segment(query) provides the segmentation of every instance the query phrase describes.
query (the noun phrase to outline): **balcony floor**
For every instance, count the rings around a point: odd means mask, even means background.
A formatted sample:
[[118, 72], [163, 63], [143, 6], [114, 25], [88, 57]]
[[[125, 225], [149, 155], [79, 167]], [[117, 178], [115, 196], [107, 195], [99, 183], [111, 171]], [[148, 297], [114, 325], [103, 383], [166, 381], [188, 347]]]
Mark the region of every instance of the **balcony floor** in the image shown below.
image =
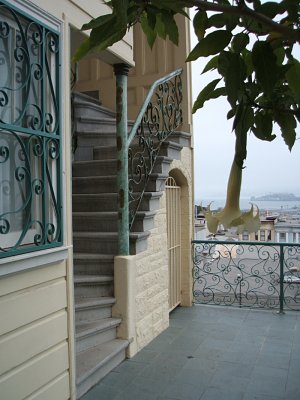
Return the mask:
[[107, 375], [104, 379], [81, 399], [84, 400], [230, 400], [300, 400], [300, 312], [286, 312], [283, 316], [271, 311], [265, 311], [200, 305], [189, 308], [178, 308], [170, 314], [170, 327], [155, 339], [134, 357], [126, 361]]

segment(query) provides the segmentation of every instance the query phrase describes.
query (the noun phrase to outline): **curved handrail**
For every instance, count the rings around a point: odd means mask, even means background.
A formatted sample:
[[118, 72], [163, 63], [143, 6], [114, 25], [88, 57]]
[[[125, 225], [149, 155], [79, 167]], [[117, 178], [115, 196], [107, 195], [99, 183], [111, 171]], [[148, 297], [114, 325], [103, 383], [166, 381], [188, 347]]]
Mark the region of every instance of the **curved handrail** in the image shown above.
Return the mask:
[[[129, 219], [129, 228], [131, 229], [151, 175], [162, 144], [178, 127], [182, 122], [182, 111], [181, 107], [182, 99], [182, 82], [181, 77], [182, 69], [178, 69], [154, 82], [151, 86], [134, 124], [128, 136], [128, 173]], [[155, 189], [148, 189], [155, 192]], [[163, 175], [159, 177], [163, 180]]]
[[183, 69], [181, 68], [180, 68], [157, 80], [152, 84], [146, 97], [137, 117], [129, 134], [128, 139], [128, 146], [131, 143], [142, 121], [145, 112], [149, 103], [150, 102], [155, 90], [159, 85], [163, 84], [177, 76], [178, 76], [182, 73]]

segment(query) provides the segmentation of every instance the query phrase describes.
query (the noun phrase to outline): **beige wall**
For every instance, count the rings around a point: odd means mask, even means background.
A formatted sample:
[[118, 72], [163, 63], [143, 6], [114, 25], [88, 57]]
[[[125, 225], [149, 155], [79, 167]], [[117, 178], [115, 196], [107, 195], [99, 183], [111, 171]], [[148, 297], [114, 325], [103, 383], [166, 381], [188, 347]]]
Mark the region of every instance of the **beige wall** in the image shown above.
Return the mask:
[[169, 283], [168, 266], [167, 229], [166, 216], [166, 199], [165, 192], [160, 201], [160, 208], [155, 217], [154, 227], [148, 240], [148, 247], [146, 251], [137, 255], [135, 260], [136, 266], [136, 338], [137, 350], [141, 349], [165, 329], [169, 326], [169, 316], [168, 287]]
[[[191, 72], [190, 63], [184, 63], [190, 49], [189, 40], [189, 34], [188, 19], [179, 16], [177, 20], [180, 32], [180, 40], [179, 47], [175, 46], [171, 42], [158, 39], [151, 50], [148, 45], [140, 26], [136, 25], [133, 30], [134, 56], [135, 67], [130, 69], [128, 83], [128, 113], [129, 119], [135, 119], [142, 105], [150, 87], [154, 81], [179, 68], [183, 68], [183, 74], [182, 78], [183, 84], [183, 125], [181, 129], [186, 132], [192, 132], [192, 116], [191, 109], [192, 105], [191, 90]], [[79, 78], [74, 90], [79, 91], [87, 91], [98, 90], [101, 102], [105, 107], [115, 110], [115, 79], [112, 65], [97, 59], [88, 58], [79, 62]]]
[[0, 313], [1, 317], [0, 332], [0, 399], [15, 400], [27, 398], [34, 399], [57, 399], [61, 400], [70, 398], [69, 349], [69, 327], [67, 285], [66, 274], [66, 262], [56, 264], [15, 274], [0, 279]]

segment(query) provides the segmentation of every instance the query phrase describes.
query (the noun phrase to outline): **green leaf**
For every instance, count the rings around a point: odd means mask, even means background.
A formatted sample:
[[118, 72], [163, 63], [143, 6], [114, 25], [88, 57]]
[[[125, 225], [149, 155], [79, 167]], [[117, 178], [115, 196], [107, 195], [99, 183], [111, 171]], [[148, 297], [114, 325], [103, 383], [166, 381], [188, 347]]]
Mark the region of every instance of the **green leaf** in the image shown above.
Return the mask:
[[184, 8], [187, 6], [187, 2], [186, 1], [176, 0], [177, 1], [171, 0], [152, 0], [152, 4], [159, 8], [164, 9], [166, 9], [174, 12], [175, 13], [179, 13], [183, 15], [188, 18], [189, 18], [189, 15], [185, 12]]
[[162, 19], [162, 14], [160, 13], [159, 12], [156, 16], [156, 21], [155, 30], [160, 37], [164, 39], [166, 39], [167, 33], [166, 35], [165, 25]]
[[[156, 39], [157, 34], [156, 33], [152, 26], [153, 26], [153, 23], [152, 14], [143, 14], [140, 19], [142, 29], [147, 39], [147, 41], [151, 49], [152, 49], [154, 43]], [[150, 19], [149, 17], [151, 15]], [[156, 17], [155, 20], [156, 22]]]
[[174, 15], [166, 12], [162, 12], [162, 22], [164, 23], [166, 35], [168, 35], [170, 40], [176, 45], [178, 45], [179, 37], [179, 33], [177, 25], [174, 18]]
[[235, 53], [239, 53], [244, 49], [245, 49], [249, 42], [249, 35], [245, 33], [241, 32], [241, 33], [236, 34], [233, 39], [231, 45], [232, 49]]
[[229, 64], [225, 78], [225, 84], [228, 96], [228, 100], [233, 108], [235, 104], [243, 90], [245, 77], [246, 77], [246, 68], [242, 59], [238, 54], [232, 53], [230, 55], [230, 60]]
[[217, 68], [218, 66], [218, 59], [219, 55], [217, 55], [215, 56], [209, 60], [205, 67], [204, 68], [201, 74], [205, 73], [209, 71]]
[[205, 11], [198, 11], [195, 15], [193, 20], [193, 24], [194, 30], [196, 35], [199, 40], [203, 38], [205, 34], [206, 28], [206, 24], [208, 19], [207, 14]]
[[300, 64], [299, 62], [295, 60], [294, 64], [290, 67], [286, 73], [286, 78], [290, 89], [295, 97], [296, 101], [299, 102], [300, 100]]
[[211, 94], [214, 90], [217, 84], [219, 83], [220, 79], [216, 79], [212, 81], [206, 86], [202, 90], [199, 94], [193, 106], [192, 113], [195, 113], [198, 109], [203, 107], [204, 102], [209, 99]]
[[254, 121], [254, 125], [252, 126], [252, 130], [255, 136], [259, 139], [265, 141], [269, 141], [269, 142], [275, 139], [277, 135], [273, 134], [272, 135], [273, 123], [273, 119], [271, 114], [269, 113], [265, 113], [264, 111], [260, 111], [255, 114]]
[[226, 25], [226, 19], [225, 14], [221, 13], [217, 13], [219, 14], [215, 14], [210, 17], [207, 22], [207, 28], [213, 27], [220, 28]]
[[236, 27], [239, 23], [239, 15], [227, 13], [226, 15], [225, 13], [226, 25], [226, 29], [229, 31], [231, 31], [236, 28]]
[[296, 131], [295, 131], [297, 124], [295, 117], [292, 114], [280, 112], [276, 112], [274, 116], [276, 121], [280, 127], [281, 128], [282, 136], [289, 149], [290, 150], [291, 150], [295, 142], [296, 138]]
[[267, 2], [262, 4], [258, 7], [256, 9], [257, 12], [262, 14], [265, 15], [271, 19], [274, 19], [275, 16], [282, 13], [282, 8], [280, 4], [275, 2]]
[[115, 14], [117, 18], [118, 24], [123, 27], [127, 25], [127, 12], [129, 0], [112, 0], [113, 9], [113, 13]]
[[279, 70], [277, 64], [277, 60], [275, 56], [269, 43], [265, 41], [258, 41], [253, 45], [252, 55], [252, 59], [257, 81], [260, 83], [267, 97], [271, 97], [273, 91], [277, 81]]
[[227, 114], [227, 120], [228, 120], [234, 117], [236, 112], [236, 107], [232, 108]]
[[204, 56], [204, 57], [218, 53], [226, 47], [229, 43], [231, 39], [232, 35], [231, 33], [225, 30], [219, 30], [213, 32], [209, 34], [198, 43], [189, 55], [186, 61], [192, 61], [197, 59], [200, 57]]
[[110, 21], [114, 18], [113, 14], [106, 14], [94, 19], [93, 19], [88, 23], [83, 25], [81, 29], [82, 30], [87, 30], [96, 28], [102, 26], [106, 23]]
[[275, 49], [274, 48], [273, 53], [274, 53], [276, 57], [277, 65], [282, 65], [283, 62], [285, 57], [285, 51], [283, 47], [280, 47]]
[[76, 51], [72, 58], [72, 62], [75, 63], [79, 61], [81, 59], [90, 51], [91, 47], [90, 38], [87, 38], [80, 46]]
[[227, 51], [221, 51], [218, 57], [218, 72], [224, 77], [226, 76], [228, 68], [229, 68], [231, 57], [231, 53]]
[[254, 68], [252, 60], [252, 52], [246, 49], [244, 49], [241, 54], [244, 62], [246, 66], [246, 75], [247, 77], [251, 76], [254, 70]]

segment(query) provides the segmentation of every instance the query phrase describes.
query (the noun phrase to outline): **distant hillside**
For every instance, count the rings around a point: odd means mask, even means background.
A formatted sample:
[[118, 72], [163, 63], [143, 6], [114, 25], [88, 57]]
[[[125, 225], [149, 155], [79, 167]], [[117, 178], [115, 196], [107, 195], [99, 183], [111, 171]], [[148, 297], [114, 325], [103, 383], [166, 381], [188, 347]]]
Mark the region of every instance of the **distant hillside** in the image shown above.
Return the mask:
[[295, 196], [294, 194], [290, 193], [273, 193], [265, 195], [256, 197], [254, 196], [251, 197], [251, 201], [300, 201], [300, 196]]

